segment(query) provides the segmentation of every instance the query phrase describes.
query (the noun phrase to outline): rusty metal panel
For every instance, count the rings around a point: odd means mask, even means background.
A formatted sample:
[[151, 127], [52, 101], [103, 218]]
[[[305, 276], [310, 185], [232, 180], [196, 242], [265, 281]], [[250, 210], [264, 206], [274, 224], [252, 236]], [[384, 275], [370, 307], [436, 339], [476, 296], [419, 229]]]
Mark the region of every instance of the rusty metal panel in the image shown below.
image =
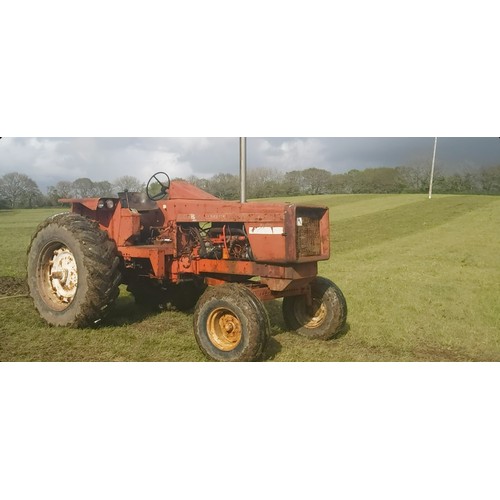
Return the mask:
[[219, 200], [215, 196], [210, 194], [195, 186], [184, 181], [176, 180], [171, 183], [169, 190], [169, 199], [190, 199], [195, 200], [210, 199]]
[[166, 201], [162, 207], [168, 212], [169, 218], [176, 220], [178, 222], [259, 222], [263, 223], [270, 222], [275, 222], [283, 220], [284, 208], [284, 204], [265, 204], [251, 203], [243, 204], [236, 202], [228, 202], [215, 199], [215, 200], [180, 200]]
[[309, 284], [304, 285], [298, 282], [292, 282], [293, 286], [289, 286], [284, 289], [280, 290], [272, 289], [268, 286], [262, 283], [250, 283], [246, 284], [247, 288], [256, 296], [263, 301], [267, 301], [288, 296], [299, 295], [305, 295], [310, 294], [310, 288]]
[[274, 222], [278, 222], [283, 220], [283, 215], [279, 213], [277, 214], [268, 214], [264, 215], [259, 213], [229, 213], [219, 213], [215, 211], [218, 207], [203, 207], [203, 210], [195, 210], [186, 203], [183, 207], [175, 206], [177, 213], [175, 217], [177, 222], [247, 222], [249, 221], [261, 223]]
[[279, 223], [269, 223], [265, 224], [252, 222], [245, 224], [245, 228], [254, 258], [258, 262], [286, 262], [286, 236], [283, 221]]
[[125, 260], [126, 261], [130, 261], [134, 259], [147, 259], [150, 261], [155, 277], [160, 279], [166, 277], [167, 273], [167, 259], [173, 252], [172, 246], [164, 245], [160, 246], [156, 245], [144, 245], [140, 246], [122, 246], [118, 247], [118, 251]]
[[281, 279], [300, 279], [317, 275], [317, 262], [309, 262], [291, 265], [289, 266], [281, 265], [265, 264], [247, 261], [199, 259], [196, 263], [196, 269], [199, 273], [236, 275], [247, 276], [257, 276]]
[[286, 266], [249, 262], [222, 260], [217, 261], [205, 259], [201, 259], [195, 263], [198, 273], [207, 274], [211, 276], [221, 275], [221, 277], [236, 276], [248, 277], [253, 276], [257, 276], [261, 278], [261, 282], [267, 286], [271, 291], [278, 292], [290, 291], [299, 288], [307, 286], [310, 282], [317, 274], [317, 262], [310, 262]]
[[132, 237], [139, 235], [141, 227], [141, 218], [139, 214], [128, 209], [120, 209], [120, 225], [116, 228], [118, 233], [116, 237], [114, 238], [118, 246], [129, 244], [133, 244]]
[[[80, 205], [94, 212], [97, 208], [97, 205], [100, 198], [65, 198], [57, 200], [61, 203], [68, 204], [72, 204], [73, 211], [78, 214], [78, 207], [75, 207], [75, 205]], [[114, 198], [109, 196], [109, 199], [113, 199], [114, 201], [118, 201]]]

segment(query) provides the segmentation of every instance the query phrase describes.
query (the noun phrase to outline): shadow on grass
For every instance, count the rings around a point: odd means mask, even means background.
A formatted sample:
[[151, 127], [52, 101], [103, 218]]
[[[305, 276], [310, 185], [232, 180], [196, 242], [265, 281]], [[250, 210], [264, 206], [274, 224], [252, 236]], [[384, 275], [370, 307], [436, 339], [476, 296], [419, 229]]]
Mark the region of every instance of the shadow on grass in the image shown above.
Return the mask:
[[282, 345], [274, 338], [271, 336], [268, 341], [262, 357], [262, 361], [264, 361], [273, 360], [276, 356], [276, 355], [280, 353], [282, 349]]
[[342, 330], [333, 337], [332, 338], [331, 340], [337, 340], [344, 337], [345, 336], [349, 333], [351, 329], [350, 324], [349, 322], [346, 322], [346, 324]]
[[153, 310], [150, 308], [144, 307], [137, 305], [132, 297], [120, 297], [116, 301], [113, 309], [103, 322], [103, 326], [112, 326], [121, 327], [137, 323], [140, 323], [148, 318], [155, 316], [161, 313], [161, 310]]

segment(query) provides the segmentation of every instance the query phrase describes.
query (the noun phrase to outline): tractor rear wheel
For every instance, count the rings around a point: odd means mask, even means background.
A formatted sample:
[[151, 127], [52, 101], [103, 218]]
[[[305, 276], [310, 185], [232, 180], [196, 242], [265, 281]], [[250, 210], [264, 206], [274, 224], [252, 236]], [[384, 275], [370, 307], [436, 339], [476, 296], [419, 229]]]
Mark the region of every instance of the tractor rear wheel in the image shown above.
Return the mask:
[[255, 361], [260, 359], [270, 334], [270, 328], [267, 312], [261, 301], [249, 290], [245, 286], [238, 284], [224, 284], [207, 289], [197, 303], [194, 314], [194, 330], [196, 340], [202, 352], [209, 358], [216, 361]]
[[347, 306], [345, 298], [340, 289], [331, 281], [322, 277], [316, 277], [311, 284], [312, 306], [308, 307], [306, 297], [302, 295], [286, 297], [283, 299], [282, 310], [285, 323], [288, 328], [302, 335], [310, 338], [326, 340], [333, 338], [341, 332], [345, 327], [347, 316]]
[[109, 239], [107, 233], [99, 228], [97, 223], [77, 214], [63, 212], [48, 219], [40, 225], [32, 239], [28, 252], [28, 282], [30, 294], [39, 313], [52, 326], [88, 326], [98, 323], [103, 319], [118, 296], [121, 277], [119, 267], [120, 263], [115, 243]]

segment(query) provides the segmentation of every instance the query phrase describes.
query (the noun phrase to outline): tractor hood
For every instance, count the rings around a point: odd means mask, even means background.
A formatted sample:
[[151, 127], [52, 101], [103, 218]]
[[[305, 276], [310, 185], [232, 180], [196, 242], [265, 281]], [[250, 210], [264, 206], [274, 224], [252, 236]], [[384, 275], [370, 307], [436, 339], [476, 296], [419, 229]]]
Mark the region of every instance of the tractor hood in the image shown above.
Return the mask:
[[218, 198], [211, 194], [185, 181], [176, 180], [171, 182], [168, 193], [168, 199], [172, 200], [177, 199], [187, 199], [191, 200], [210, 199], [217, 200]]

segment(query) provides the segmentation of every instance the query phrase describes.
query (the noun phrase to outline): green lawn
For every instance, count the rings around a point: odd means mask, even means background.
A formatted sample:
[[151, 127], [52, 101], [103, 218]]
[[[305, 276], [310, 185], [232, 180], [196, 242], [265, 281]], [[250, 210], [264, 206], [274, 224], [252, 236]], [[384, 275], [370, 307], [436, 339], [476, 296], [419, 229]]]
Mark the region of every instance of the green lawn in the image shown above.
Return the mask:
[[[320, 265], [320, 273], [336, 282], [345, 293], [349, 309], [347, 334], [333, 341], [312, 341], [287, 331], [281, 316], [280, 301], [265, 304], [271, 317], [272, 337], [265, 354], [267, 360], [292, 361], [500, 361], [500, 197], [439, 195], [430, 200], [424, 195], [331, 195], [297, 198], [288, 200], [329, 206], [332, 225], [332, 259]], [[192, 331], [192, 315], [168, 311], [157, 314], [148, 314], [136, 307], [131, 297], [123, 289], [115, 311], [101, 328], [79, 330], [47, 327], [39, 317], [28, 298], [0, 298], [0, 360], [89, 361], [200, 361], [204, 359], [197, 347]], [[24, 277], [25, 273], [26, 249], [37, 223], [58, 210], [0, 211], [0, 276]]]

